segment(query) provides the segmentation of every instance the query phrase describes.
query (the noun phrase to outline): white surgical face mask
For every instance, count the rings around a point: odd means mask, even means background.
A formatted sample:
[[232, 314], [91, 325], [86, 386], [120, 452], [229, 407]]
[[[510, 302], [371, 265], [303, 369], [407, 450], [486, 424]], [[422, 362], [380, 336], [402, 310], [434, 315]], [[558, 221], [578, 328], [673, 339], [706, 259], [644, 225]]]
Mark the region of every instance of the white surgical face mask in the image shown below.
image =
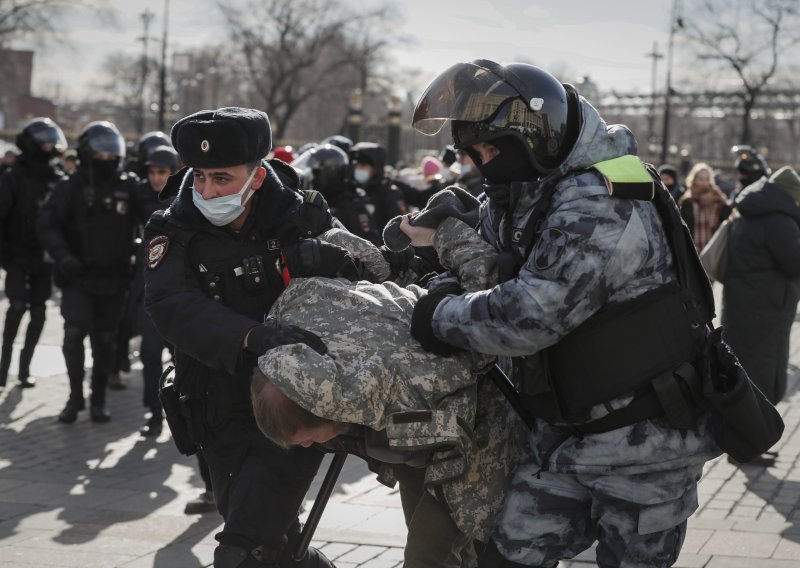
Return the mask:
[[470, 164], [464, 164], [462, 165], [461, 166], [460, 172], [461, 176], [469, 174], [471, 172], [472, 168]]
[[257, 170], [261, 166], [257, 166], [251, 173], [242, 188], [238, 193], [213, 198], [206, 200], [193, 187], [192, 192], [193, 203], [209, 222], [216, 226], [224, 226], [232, 222], [236, 219], [244, 212], [246, 203], [253, 194], [252, 190], [243, 200], [242, 195], [248, 190]]
[[353, 176], [356, 182], [360, 184], [365, 184], [369, 180], [371, 176], [369, 171], [364, 169], [356, 168], [358, 169], [354, 169]]

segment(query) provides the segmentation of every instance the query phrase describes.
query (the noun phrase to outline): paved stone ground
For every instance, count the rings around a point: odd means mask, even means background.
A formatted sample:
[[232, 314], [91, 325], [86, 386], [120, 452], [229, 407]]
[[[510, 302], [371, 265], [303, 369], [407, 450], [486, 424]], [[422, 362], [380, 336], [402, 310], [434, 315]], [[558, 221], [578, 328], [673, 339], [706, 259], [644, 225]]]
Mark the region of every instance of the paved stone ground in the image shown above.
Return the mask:
[[[56, 295], [48, 308], [48, 322], [31, 370], [40, 379], [37, 388], [22, 391], [14, 386], [14, 375], [0, 397], [0, 565], [7, 568], [58, 567], [194, 568], [211, 565], [220, 518], [215, 514], [184, 516], [183, 506], [203, 488], [193, 459], [178, 455], [166, 431], [156, 440], [145, 439], [136, 433], [146, 417], [141, 402], [141, 375], [138, 360], [126, 378], [128, 390], [108, 392], [108, 405], [114, 419], [109, 424], [93, 424], [84, 411], [74, 425], [59, 424], [55, 418], [66, 400], [68, 388], [61, 351], [62, 327]], [[789, 396], [778, 406], [786, 422], [786, 433], [777, 447], [781, 455], [775, 467], [732, 466], [723, 457], [708, 464], [700, 485], [701, 507], [690, 520], [688, 536], [677, 566], [714, 568], [795, 567], [800, 565], [800, 391], [800, 330], [795, 330], [791, 359]], [[358, 459], [349, 458], [316, 535], [316, 543], [341, 568], [390, 568], [401, 565], [405, 531], [397, 492], [379, 485]], [[594, 565], [591, 549], [565, 566], [574, 568]], [[0, 302], [1, 321], [7, 306], [3, 298]]]

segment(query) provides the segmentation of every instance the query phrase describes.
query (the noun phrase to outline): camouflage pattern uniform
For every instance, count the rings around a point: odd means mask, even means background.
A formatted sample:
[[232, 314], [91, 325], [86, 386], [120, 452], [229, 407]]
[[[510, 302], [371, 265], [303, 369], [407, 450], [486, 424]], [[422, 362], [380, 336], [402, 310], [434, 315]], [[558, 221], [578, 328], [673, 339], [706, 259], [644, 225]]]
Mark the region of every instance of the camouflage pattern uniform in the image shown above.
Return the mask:
[[[362, 425], [377, 431], [385, 430], [390, 448], [399, 452], [429, 452], [424, 485], [445, 501], [458, 528], [469, 537], [487, 541], [521, 448], [523, 427], [503, 397], [489, 380], [476, 381], [469, 352], [445, 358], [425, 352], [409, 333], [413, 306], [425, 290], [413, 285], [405, 289], [393, 283], [350, 282], [340, 279], [307, 278], [293, 280], [270, 310], [269, 318], [281, 324], [294, 324], [319, 334], [330, 350], [324, 357], [301, 343], [272, 349], [259, 359], [259, 367], [290, 398], [314, 414], [332, 420]], [[449, 219], [437, 235], [437, 248], [442, 258], [463, 263], [459, 270], [472, 275], [465, 280], [477, 290], [497, 281], [491, 260], [494, 250], [461, 220]], [[383, 474], [384, 480], [391, 480], [391, 465]]]
[[[625, 126], [607, 126], [591, 105], [581, 98], [581, 124], [578, 142], [562, 165], [545, 179], [557, 185], [538, 241], [516, 277], [484, 291], [445, 298], [434, 311], [433, 328], [437, 336], [455, 346], [501, 357], [530, 356], [557, 342], [602, 307], [629, 300], [676, 279], [671, 253], [654, 206], [649, 202], [611, 198], [601, 175], [591, 165], [637, 151], [634, 138]], [[599, 539], [597, 557], [599, 566], [669, 566], [675, 561], [685, 534], [686, 520], [697, 507], [696, 484], [705, 461], [719, 455], [703, 418], [690, 430], [674, 430], [657, 417], [601, 434], [574, 436], [566, 429], [538, 419], [529, 438], [530, 452], [516, 472], [493, 538], [498, 550], [510, 562], [528, 566], [554, 566], [558, 559], [573, 557]], [[542, 194], [533, 185], [528, 193], [521, 195], [511, 214], [495, 209], [490, 200], [481, 211], [481, 232], [498, 251], [523, 250], [518, 240]], [[593, 407], [590, 415], [594, 420], [631, 402], [632, 394]]]

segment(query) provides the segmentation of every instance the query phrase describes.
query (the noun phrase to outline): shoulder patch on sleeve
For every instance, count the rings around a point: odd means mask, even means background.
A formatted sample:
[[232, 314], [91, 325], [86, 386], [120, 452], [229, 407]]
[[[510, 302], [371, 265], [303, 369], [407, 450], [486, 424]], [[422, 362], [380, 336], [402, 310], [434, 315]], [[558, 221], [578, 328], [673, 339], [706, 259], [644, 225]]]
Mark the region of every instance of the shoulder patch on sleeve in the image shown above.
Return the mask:
[[535, 246], [533, 263], [536, 269], [543, 271], [548, 269], [555, 265], [564, 253], [569, 242], [569, 237], [566, 232], [559, 229], [549, 228], [544, 231]]
[[304, 203], [317, 203], [321, 195], [318, 191], [314, 190], [305, 190], [301, 193], [303, 193]]
[[165, 257], [168, 251], [170, 240], [166, 235], [158, 235], [149, 241], [146, 248], [147, 264], [148, 269], [153, 270], [160, 264]]

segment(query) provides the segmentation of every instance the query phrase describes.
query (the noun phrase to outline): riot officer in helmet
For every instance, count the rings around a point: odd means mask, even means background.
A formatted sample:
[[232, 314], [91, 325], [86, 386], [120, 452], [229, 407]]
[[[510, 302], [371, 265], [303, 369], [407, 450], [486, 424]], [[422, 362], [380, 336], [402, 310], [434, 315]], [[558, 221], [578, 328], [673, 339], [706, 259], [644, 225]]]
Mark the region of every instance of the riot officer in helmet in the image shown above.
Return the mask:
[[134, 147], [132, 154], [128, 158], [128, 162], [126, 169], [135, 173], [140, 179], [144, 179], [147, 175], [146, 168], [146, 162], [152, 151], [158, 147], [163, 146], [171, 147], [171, 142], [169, 136], [163, 132], [159, 131], [151, 131], [142, 135]]
[[[302, 167], [308, 178], [311, 188], [321, 193], [336, 216], [334, 209], [338, 207], [345, 193], [352, 190], [352, 185], [349, 180], [348, 173], [349, 160], [347, 154], [337, 146], [329, 144], [324, 144], [311, 149], [304, 157]], [[291, 166], [296, 167], [297, 160]]]
[[731, 152], [736, 156], [734, 164], [736, 171], [737, 178], [740, 184], [740, 189], [743, 189], [761, 178], [769, 175], [771, 171], [764, 157], [760, 154], [752, 147], [748, 145], [736, 145], [731, 148]]
[[[485, 177], [488, 200], [481, 209], [480, 232], [499, 252], [500, 284], [479, 294], [465, 294], [436, 279], [414, 309], [411, 331], [425, 349], [442, 354], [455, 347], [512, 359], [512, 372], [523, 394], [519, 402], [532, 417], [528, 453], [521, 459], [480, 566], [551, 567], [586, 550], [598, 538], [597, 558], [599, 566], [618, 566], [622, 558], [637, 564], [670, 565], [677, 557], [686, 529], [686, 521], [696, 507], [696, 485], [705, 461], [718, 455], [705, 412], [695, 415], [676, 385], [663, 386], [678, 406], [665, 409], [654, 392], [654, 380], [699, 356], [714, 310], [710, 287], [674, 202], [656, 176], [636, 158], [636, 141], [626, 126], [606, 124], [595, 109], [572, 88], [545, 71], [529, 64], [477, 60], [451, 66], [432, 81], [416, 106], [413, 121], [416, 130], [432, 136], [449, 121], [455, 147], [466, 152]], [[682, 292], [693, 297], [689, 306], [682, 304]], [[685, 282], [677, 283], [677, 262]], [[651, 397], [634, 402], [634, 394]], [[656, 401], [643, 409], [642, 400]]]
[[125, 142], [115, 125], [105, 121], [97, 121], [85, 126], [78, 139], [79, 167], [71, 177], [56, 184], [40, 212], [37, 228], [40, 241], [55, 262], [55, 282], [62, 290], [61, 312], [64, 319], [64, 338], [63, 351], [70, 383], [70, 396], [58, 418], [61, 422], [72, 423], [86, 406], [83, 390], [84, 374], [84, 339], [88, 335], [91, 343], [93, 363], [91, 375], [90, 417], [93, 422], [103, 423], [111, 420], [105, 404], [107, 383], [115, 355], [115, 338], [132, 275], [135, 228], [144, 218], [137, 195], [137, 176], [121, 171], [125, 154]]
[[345, 136], [337, 134], [329, 136], [321, 141], [320, 145], [330, 144], [339, 148], [348, 154], [354, 143], [351, 139]]
[[46, 257], [35, 231], [36, 219], [41, 205], [50, 193], [55, 183], [64, 176], [56, 164], [58, 158], [67, 148], [66, 140], [59, 126], [49, 118], [35, 118], [29, 122], [17, 136], [16, 143], [21, 152], [13, 165], [0, 176], [0, 261], [6, 270], [5, 291], [9, 301], [9, 307], [5, 320], [0, 357], [0, 387], [6, 384], [14, 343], [23, 315], [29, 310], [30, 317], [23, 347], [20, 353], [18, 377], [20, 387], [33, 387], [36, 381], [30, 375], [30, 363], [45, 322], [45, 303], [51, 294], [52, 264]]

